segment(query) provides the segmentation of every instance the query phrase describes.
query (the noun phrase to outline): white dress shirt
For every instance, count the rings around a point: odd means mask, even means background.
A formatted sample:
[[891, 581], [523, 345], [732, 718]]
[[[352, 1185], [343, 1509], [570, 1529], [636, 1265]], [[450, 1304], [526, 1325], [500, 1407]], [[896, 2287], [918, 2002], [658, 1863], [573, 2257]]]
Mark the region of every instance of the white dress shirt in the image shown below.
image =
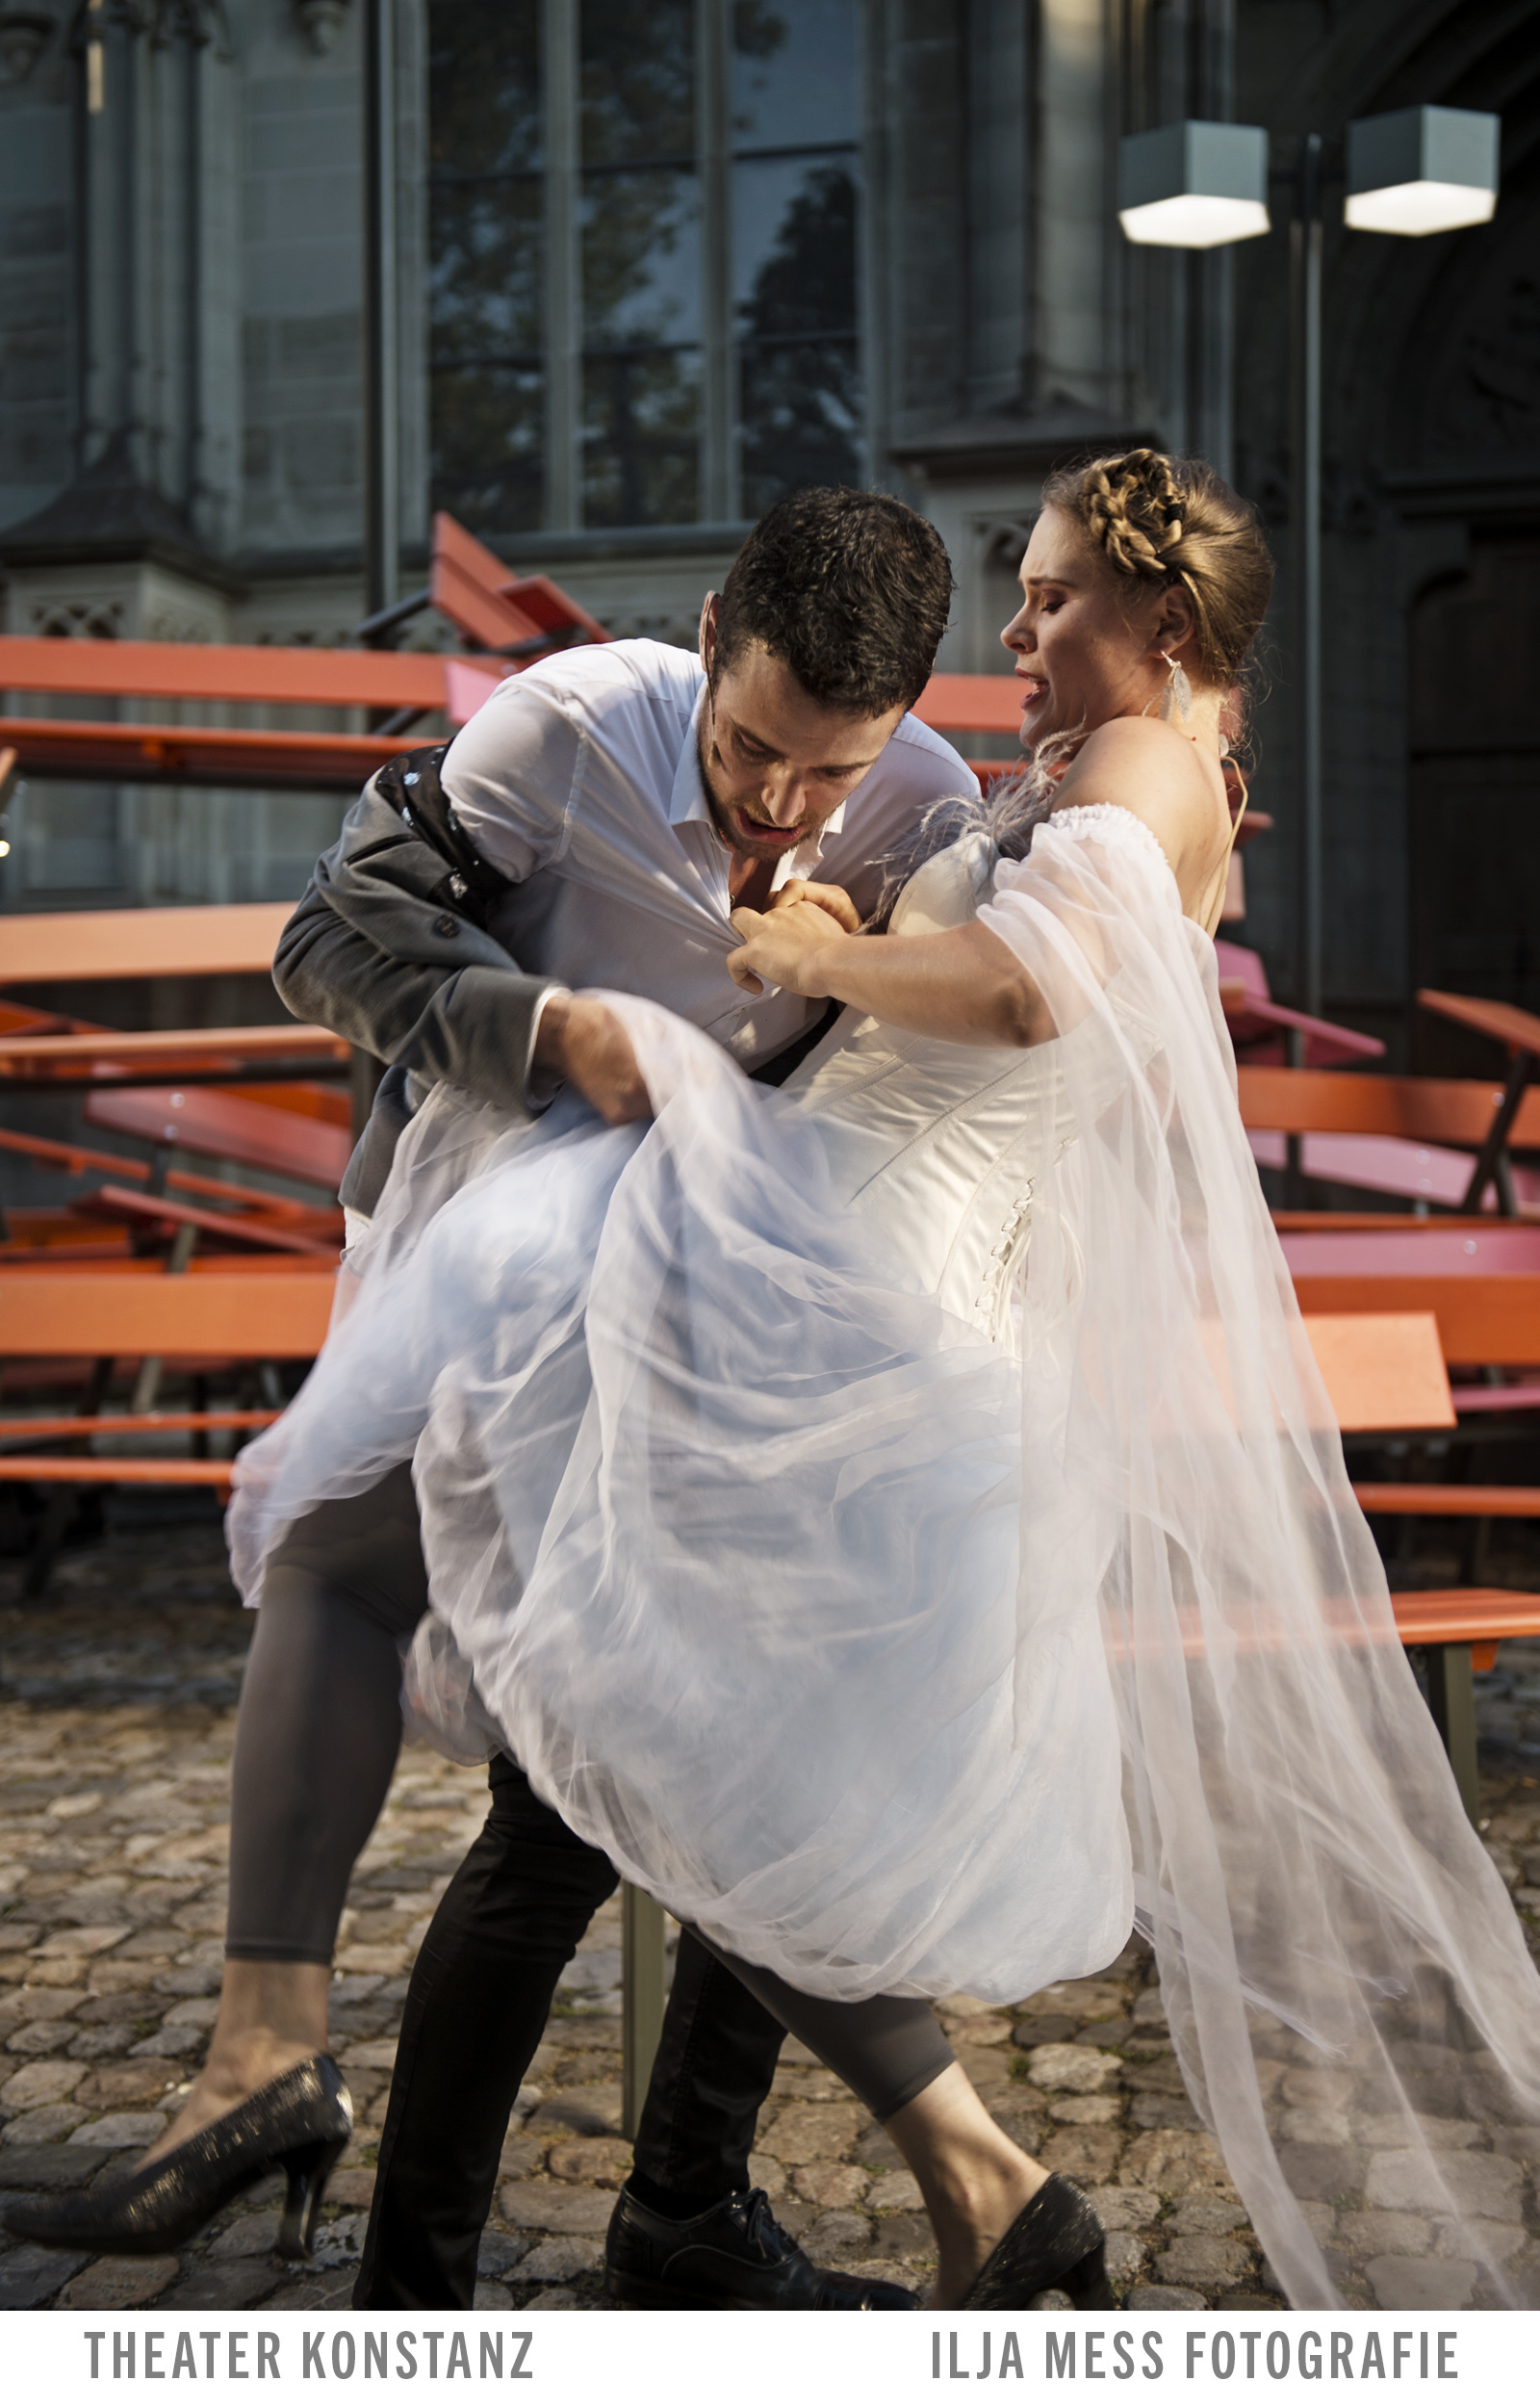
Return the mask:
[[[526, 972], [550, 977], [554, 988], [609, 987], [653, 998], [711, 1034], [748, 1069], [782, 1049], [823, 1012], [824, 1003], [779, 991], [752, 998], [732, 983], [725, 961], [740, 941], [730, 924], [730, 849], [715, 830], [701, 774], [697, 736], [706, 680], [697, 656], [641, 638], [562, 652], [505, 681], [454, 739], [443, 764], [442, 784], [466, 833], [483, 858], [516, 885], [491, 915], [489, 931]], [[902, 848], [937, 801], [979, 792], [971, 771], [941, 738], [907, 714], [877, 762], [814, 837], [776, 863], [775, 889], [790, 876], [813, 876], [848, 889], [863, 914], [875, 905], [886, 876], [885, 857]]]

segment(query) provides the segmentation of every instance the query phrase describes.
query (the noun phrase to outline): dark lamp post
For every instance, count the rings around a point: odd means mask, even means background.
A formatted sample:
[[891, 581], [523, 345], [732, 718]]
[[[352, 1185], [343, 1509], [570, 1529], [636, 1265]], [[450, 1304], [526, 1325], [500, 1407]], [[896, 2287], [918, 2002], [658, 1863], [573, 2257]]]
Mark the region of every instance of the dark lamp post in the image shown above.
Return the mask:
[[399, 551], [395, 41], [394, 0], [365, 0], [362, 22], [363, 147], [363, 292], [364, 552], [366, 614], [372, 618], [397, 601]]

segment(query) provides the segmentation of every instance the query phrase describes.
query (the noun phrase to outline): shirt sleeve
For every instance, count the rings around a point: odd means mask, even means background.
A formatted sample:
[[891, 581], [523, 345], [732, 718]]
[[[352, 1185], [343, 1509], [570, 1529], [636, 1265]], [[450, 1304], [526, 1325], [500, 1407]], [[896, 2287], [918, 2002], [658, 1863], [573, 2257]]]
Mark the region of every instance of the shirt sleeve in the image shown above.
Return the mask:
[[441, 766], [442, 784], [462, 827], [480, 856], [509, 880], [520, 883], [556, 859], [564, 846], [568, 813], [581, 740], [579, 731], [557, 695], [530, 671], [505, 681], [453, 739]]

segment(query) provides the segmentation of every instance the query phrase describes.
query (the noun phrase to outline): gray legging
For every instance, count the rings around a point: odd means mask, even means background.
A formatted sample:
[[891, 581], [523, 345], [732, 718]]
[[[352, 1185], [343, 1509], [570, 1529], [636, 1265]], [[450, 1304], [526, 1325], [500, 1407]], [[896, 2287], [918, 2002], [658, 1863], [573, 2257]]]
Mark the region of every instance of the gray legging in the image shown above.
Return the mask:
[[[408, 1466], [401, 1465], [365, 1495], [324, 1503], [295, 1527], [269, 1562], [264, 1599], [245, 1670], [234, 1764], [227, 1955], [240, 1959], [330, 1963], [349, 1876], [385, 1799], [400, 1743], [400, 1651], [428, 1603], [417, 1508]], [[953, 2061], [950, 2049], [925, 2001], [882, 1997], [846, 2005], [807, 1997], [769, 1973], [714, 1950], [760, 2002], [859, 2095], [876, 2120], [886, 2121]]]

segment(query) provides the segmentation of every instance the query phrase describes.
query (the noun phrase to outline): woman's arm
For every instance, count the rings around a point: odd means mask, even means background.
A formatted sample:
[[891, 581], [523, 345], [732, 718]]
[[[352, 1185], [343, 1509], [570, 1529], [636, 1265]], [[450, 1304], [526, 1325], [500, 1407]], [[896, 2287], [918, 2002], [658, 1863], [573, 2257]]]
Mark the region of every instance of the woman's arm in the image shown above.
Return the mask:
[[824, 908], [801, 900], [764, 915], [742, 909], [732, 913], [733, 924], [747, 941], [727, 964], [736, 983], [755, 994], [767, 982], [808, 996], [836, 998], [902, 1028], [960, 1044], [1026, 1047], [1047, 1041], [1056, 1032], [1034, 982], [1004, 942], [978, 923], [926, 937], [844, 935]]
[[[956, 1043], [1025, 1048], [1050, 1040], [1057, 1031], [1035, 982], [1005, 943], [979, 923], [925, 937], [851, 935], [837, 931], [826, 907], [798, 899], [763, 915], [740, 908], [732, 919], [746, 944], [728, 959], [733, 980], [753, 994], [766, 982], [810, 996], [834, 997], [901, 1028]], [[1109, 800], [1128, 809], [1155, 835], [1170, 864], [1185, 909], [1201, 896], [1228, 836], [1228, 808], [1217, 764], [1201, 759], [1187, 738], [1156, 721], [1117, 720], [1091, 734], [1064, 780], [1060, 806]]]

